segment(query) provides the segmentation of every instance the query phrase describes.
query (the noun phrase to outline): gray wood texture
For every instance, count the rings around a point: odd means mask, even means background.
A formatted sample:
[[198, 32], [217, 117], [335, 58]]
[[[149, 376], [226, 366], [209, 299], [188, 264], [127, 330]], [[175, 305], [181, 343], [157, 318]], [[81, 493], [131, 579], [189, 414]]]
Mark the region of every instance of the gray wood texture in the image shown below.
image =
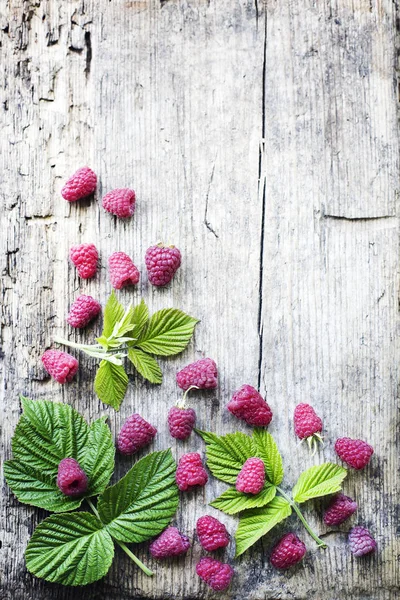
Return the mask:
[[[135, 409], [159, 428], [153, 449], [171, 446], [165, 415], [176, 397], [175, 371], [195, 359], [211, 355], [218, 363], [221, 383], [216, 393], [193, 393], [199, 426], [222, 433], [245, 428], [224, 409], [233, 391], [243, 383], [259, 385], [275, 413], [270, 427], [284, 456], [287, 486], [293, 485], [302, 468], [334, 458], [333, 441], [343, 435], [367, 439], [377, 451], [365, 472], [351, 473], [344, 488], [360, 505], [353, 522], [368, 525], [378, 541], [378, 554], [363, 560], [352, 559], [346, 545], [347, 524], [331, 532], [321, 522], [323, 502], [309, 503], [304, 513], [330, 546], [319, 551], [293, 516], [235, 563], [236, 577], [229, 592], [214, 595], [195, 575], [194, 566], [201, 553], [197, 540], [186, 559], [157, 565], [149, 558], [146, 543], [136, 549], [140, 558], [156, 569], [156, 578], [146, 578], [120, 550], [106, 579], [80, 590], [45, 583], [27, 574], [23, 554], [29, 537], [46, 512], [19, 504], [3, 482], [1, 516], [0, 595], [3, 600], [97, 600], [229, 598], [300, 600], [390, 600], [398, 597], [399, 431], [397, 408], [399, 341], [398, 284], [399, 262], [398, 194], [399, 182], [398, 86], [398, 2], [390, 0], [96, 0], [0, 0], [1, 74], [1, 229], [2, 457], [11, 457], [10, 438], [20, 415], [19, 394], [68, 402], [91, 420], [106, 413], [114, 433]], [[79, 378], [65, 387], [48, 380], [39, 360], [55, 334], [90, 341], [100, 328], [98, 323], [83, 334], [69, 332], [64, 319], [69, 305], [80, 291], [105, 301], [111, 290], [106, 269], [108, 254], [119, 249], [131, 254], [143, 273], [139, 287], [119, 294], [125, 303], [144, 296], [152, 310], [174, 305], [201, 319], [192, 346], [177, 358], [162, 361], [165, 382], [158, 388], [132, 376], [127, 397], [119, 414], [99, 402], [93, 391], [94, 361], [81, 355]], [[172, 285], [162, 290], [149, 287], [143, 268], [145, 249], [159, 239], [178, 245], [184, 262]], [[293, 408], [301, 401], [311, 402], [325, 420], [325, 445], [313, 459], [293, 435]], [[212, 480], [205, 488], [183, 499], [175, 522], [193, 539], [196, 519], [206, 512], [220, 517], [233, 533], [237, 522], [206, 506], [225, 486]], [[298, 530], [310, 549], [302, 565], [287, 573], [274, 572], [267, 559], [270, 546], [288, 528]], [[69, 205], [60, 196], [61, 185], [75, 169], [87, 163], [99, 174], [99, 186], [94, 200]], [[95, 242], [101, 252], [102, 267], [94, 281], [80, 281], [68, 259], [68, 247], [83, 240]], [[99, 199], [112, 188], [132, 186], [138, 194], [135, 218], [123, 223], [103, 211]], [[175, 457], [189, 450], [204, 451], [202, 442], [194, 435], [185, 443], [171, 443]], [[115, 479], [125, 473], [133, 460], [118, 460]], [[233, 543], [223, 557], [233, 562]]]

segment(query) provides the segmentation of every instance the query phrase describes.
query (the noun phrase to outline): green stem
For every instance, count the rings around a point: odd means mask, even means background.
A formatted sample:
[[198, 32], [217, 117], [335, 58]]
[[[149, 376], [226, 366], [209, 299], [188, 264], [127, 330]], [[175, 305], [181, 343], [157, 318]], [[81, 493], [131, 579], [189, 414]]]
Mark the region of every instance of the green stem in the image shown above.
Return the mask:
[[302, 523], [309, 534], [315, 541], [320, 548], [326, 548], [327, 546], [324, 541], [320, 539], [314, 531], [313, 531], [300, 510], [299, 506], [280, 488], [276, 486], [278, 491], [289, 503], [293, 509], [296, 513]]
[[188, 392], [194, 389], [201, 389], [197, 386], [193, 385], [187, 389], [183, 395], [182, 400], [179, 402], [177, 402], [177, 406], [180, 408], [184, 408], [185, 407], [186, 399]]

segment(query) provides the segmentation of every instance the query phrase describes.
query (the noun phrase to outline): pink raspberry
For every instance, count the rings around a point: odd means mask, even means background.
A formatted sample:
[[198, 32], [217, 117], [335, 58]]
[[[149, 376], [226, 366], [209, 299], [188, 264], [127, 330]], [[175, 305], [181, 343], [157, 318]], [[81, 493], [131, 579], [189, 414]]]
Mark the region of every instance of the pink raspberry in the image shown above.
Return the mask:
[[77, 461], [72, 458], [65, 458], [60, 461], [58, 468], [57, 483], [58, 487], [64, 495], [71, 497], [76, 497], [80, 496], [86, 492], [88, 488], [88, 477]]
[[323, 426], [322, 420], [317, 415], [312, 407], [309, 404], [303, 403], [296, 406], [294, 413], [294, 423], [295, 433], [299, 439], [304, 439], [312, 436], [318, 433], [321, 433]]
[[196, 414], [194, 410], [190, 408], [182, 408], [174, 405], [169, 411], [168, 416], [168, 424], [170, 433], [173, 438], [183, 440], [189, 437], [195, 424], [196, 418]]
[[376, 550], [377, 546], [375, 539], [371, 535], [369, 531], [365, 528], [361, 526], [357, 526], [352, 528], [349, 534], [348, 539], [351, 551], [354, 556], [359, 557], [373, 552]]
[[119, 433], [117, 443], [118, 450], [123, 454], [127, 455], [131, 455], [149, 444], [157, 433], [157, 429], [143, 419], [140, 415], [135, 413], [126, 420]]
[[177, 373], [176, 378], [177, 384], [181, 389], [186, 390], [190, 387], [194, 386], [200, 389], [213, 389], [217, 387], [217, 367], [215, 361], [209, 358], [205, 358], [190, 364]]
[[129, 218], [134, 214], [136, 197], [135, 192], [130, 189], [125, 188], [123, 189], [116, 189], [106, 194], [102, 201], [103, 206], [106, 211], [121, 218]]
[[230, 565], [220, 562], [220, 561], [210, 557], [202, 557], [196, 567], [196, 571], [199, 577], [215, 591], [221, 591], [225, 590], [229, 587], [234, 571]]
[[333, 498], [324, 515], [324, 521], [326, 525], [331, 526], [339, 525], [346, 521], [351, 515], [355, 513], [358, 507], [356, 502], [349, 497], [344, 495], [345, 494], [340, 493]]
[[206, 515], [198, 519], [196, 527], [199, 540], [202, 547], [207, 551], [212, 551], [228, 546], [230, 538], [225, 525], [212, 516]]
[[161, 244], [148, 248], [145, 255], [145, 262], [148, 273], [148, 278], [151, 284], [157, 286], [163, 286], [167, 284], [171, 281], [181, 264], [181, 254], [178, 248], [174, 246], [169, 246], [167, 247]]
[[65, 352], [57, 350], [46, 350], [42, 357], [43, 364], [47, 372], [59, 383], [63, 384], [72, 380], [78, 369], [79, 364], [76, 358]]
[[149, 548], [150, 552], [154, 558], [160, 559], [173, 556], [185, 555], [190, 547], [190, 542], [188, 537], [181, 534], [176, 527], [169, 527], [164, 530], [158, 538], [152, 542]]
[[88, 167], [84, 167], [77, 170], [68, 180], [62, 189], [61, 194], [64, 199], [70, 202], [74, 202], [91, 194], [95, 191], [97, 183], [97, 175]]
[[90, 296], [86, 295], [80, 295], [74, 302], [71, 307], [66, 321], [74, 328], [82, 328], [84, 327], [95, 318], [96, 318], [101, 311], [101, 307], [100, 303]]
[[271, 562], [274, 567], [280, 569], [286, 569], [298, 563], [304, 556], [306, 552], [306, 545], [293, 533], [288, 533], [281, 538], [281, 540], [274, 546], [270, 559]]
[[176, 482], [180, 491], [188, 491], [197, 486], [204, 486], [208, 480], [208, 476], [203, 466], [200, 454], [196, 453], [190, 453], [183, 455], [179, 461], [176, 473]]
[[112, 286], [117, 290], [129, 285], [134, 285], [139, 282], [140, 274], [130, 257], [123, 252], [114, 252], [109, 258], [109, 273]]
[[268, 426], [272, 419], [272, 412], [269, 406], [256, 389], [249, 385], [243, 385], [240, 389], [235, 392], [227, 406], [228, 410], [235, 416], [240, 419], [245, 421], [248, 425], [260, 427]]
[[352, 468], [359, 470], [365, 467], [369, 462], [374, 450], [369, 444], [361, 440], [348, 438], [339, 438], [335, 444], [335, 450], [338, 456]]
[[70, 259], [77, 269], [79, 276], [84, 279], [93, 278], [97, 271], [98, 258], [99, 258], [98, 252], [94, 244], [87, 243], [82, 244], [71, 247], [70, 252]]
[[254, 494], [258, 494], [263, 489], [265, 482], [265, 466], [263, 461], [255, 456], [251, 458], [247, 459], [237, 477], [236, 482], [236, 489], [240, 492]]

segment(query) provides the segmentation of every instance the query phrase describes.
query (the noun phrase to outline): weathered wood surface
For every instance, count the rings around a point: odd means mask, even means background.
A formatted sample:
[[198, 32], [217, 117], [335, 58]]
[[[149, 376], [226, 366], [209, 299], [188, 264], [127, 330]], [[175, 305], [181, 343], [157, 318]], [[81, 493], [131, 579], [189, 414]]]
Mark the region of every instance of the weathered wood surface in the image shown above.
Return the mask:
[[[223, 409], [232, 392], [243, 383], [259, 384], [275, 412], [271, 429], [284, 455], [288, 484], [292, 484], [302, 468], [333, 457], [333, 439], [344, 434], [369, 440], [377, 452], [364, 473], [351, 473], [344, 488], [361, 506], [355, 520], [370, 527], [376, 535], [380, 552], [366, 560], [351, 559], [345, 544], [347, 525], [332, 533], [322, 526], [321, 503], [310, 504], [306, 514], [330, 544], [326, 551], [317, 550], [309, 538], [305, 564], [286, 575], [275, 572], [268, 563], [267, 551], [283, 530], [276, 529], [236, 563], [237, 574], [232, 589], [218, 598], [387, 600], [398, 597], [400, 545], [396, 534], [399, 512], [397, 391], [398, 377], [398, 217], [399, 139], [397, 121], [397, 2], [387, 0], [224, 0], [42, 1], [2, 0], [0, 14], [2, 70], [1, 101], [1, 194], [4, 200], [1, 233], [2, 309], [2, 457], [10, 457], [10, 439], [20, 413], [18, 394], [67, 401], [90, 419], [107, 413], [114, 433], [135, 409], [160, 428], [153, 448], [160, 449], [172, 443], [165, 429], [165, 413], [176, 396], [175, 371], [192, 360], [205, 355], [215, 357], [221, 373], [218, 393], [195, 395], [200, 427], [223, 432], [233, 431], [239, 423]], [[144, 249], [159, 239], [178, 244], [185, 260], [172, 286], [154, 291], [143, 277], [138, 290], [122, 292], [123, 300], [144, 296], [152, 308], [175, 305], [202, 319], [191, 347], [180, 357], [163, 362], [166, 382], [159, 388], [134, 380], [119, 414], [99, 403], [92, 390], [93, 362], [82, 357], [79, 380], [63, 388], [47, 379], [39, 360], [55, 334], [66, 334], [65, 313], [79, 290], [105, 300], [110, 291], [105, 262], [112, 251], [127, 250], [143, 268]], [[197, 541], [186, 560], [152, 565], [144, 544], [138, 555], [158, 570], [156, 578], [148, 579], [117, 549], [114, 564], [105, 580], [79, 591], [41, 582], [26, 573], [23, 554], [28, 538], [45, 513], [18, 503], [3, 483], [1, 527], [1, 597], [5, 600], [127, 600], [133, 598], [214, 598], [193, 573], [200, 551]], [[311, 401], [324, 418], [326, 445], [313, 460], [292, 434], [292, 409], [299, 401]], [[101, 177], [95, 201], [70, 205], [59, 197], [63, 180], [82, 164], [90, 164]], [[101, 250], [102, 269], [95, 281], [81, 282], [66, 258], [69, 246], [79, 241], [94, 241]], [[98, 202], [104, 192], [118, 186], [133, 186], [139, 199], [134, 220], [124, 223], [103, 212]], [[225, 487], [214, 482], [183, 502], [176, 523], [192, 537], [196, 518], [207, 510], [206, 504]], [[202, 443], [193, 435], [188, 443], [171, 445], [177, 457], [189, 449], [202, 451]], [[118, 461], [116, 478], [125, 472], [132, 461]], [[236, 520], [220, 516], [233, 531]], [[90, 341], [97, 325], [83, 337]], [[299, 527], [294, 518], [286, 527]], [[225, 556], [232, 561], [233, 546]]]

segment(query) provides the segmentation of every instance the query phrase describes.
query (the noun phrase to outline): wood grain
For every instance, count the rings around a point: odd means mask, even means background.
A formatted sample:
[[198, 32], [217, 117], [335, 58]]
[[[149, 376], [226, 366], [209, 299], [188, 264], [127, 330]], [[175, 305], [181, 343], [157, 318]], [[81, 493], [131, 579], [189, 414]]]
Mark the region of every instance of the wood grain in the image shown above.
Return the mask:
[[[120, 550], [106, 579], [79, 591], [39, 581], [26, 572], [23, 553], [33, 529], [47, 514], [18, 503], [3, 482], [0, 564], [1, 597], [5, 600], [97, 600], [222, 598], [260, 600], [317, 599], [390, 600], [396, 598], [400, 582], [397, 561], [400, 549], [397, 533], [399, 509], [397, 396], [399, 343], [398, 282], [398, 199], [399, 153], [397, 75], [397, 3], [389, 0], [251, 0], [44, 1], [2, 0], [0, 14], [2, 71], [0, 93], [3, 134], [0, 139], [2, 212], [1, 259], [2, 430], [1, 455], [10, 458], [10, 440], [21, 411], [17, 394], [69, 402], [89, 420], [107, 413], [113, 434], [135, 409], [160, 429], [153, 449], [171, 446], [165, 424], [167, 410], [176, 397], [175, 371], [196, 358], [212, 356], [220, 367], [219, 391], [192, 395], [201, 427], [222, 433], [244, 428], [223, 409], [233, 391], [243, 383], [258, 384], [275, 413], [271, 429], [284, 456], [288, 489], [305, 466], [334, 458], [333, 441], [344, 434], [369, 440], [377, 451], [365, 472], [351, 474], [344, 488], [360, 505], [354, 522], [369, 526], [377, 538], [380, 552], [364, 561], [351, 558], [345, 543], [348, 524], [329, 532], [320, 519], [324, 502], [310, 503], [305, 513], [330, 546], [318, 551], [294, 519], [272, 532], [235, 564], [237, 574], [230, 592], [218, 595], [208, 591], [193, 572], [201, 552], [197, 540], [188, 558], [157, 565], [149, 558], [146, 543], [135, 550], [158, 574], [146, 579]], [[62, 387], [47, 379], [39, 359], [56, 334], [90, 342], [100, 328], [98, 323], [83, 334], [69, 331], [64, 321], [69, 306], [80, 291], [105, 301], [111, 290], [106, 269], [108, 255], [117, 250], [129, 252], [143, 273], [139, 289], [119, 294], [124, 303], [144, 297], [152, 310], [174, 305], [201, 319], [192, 346], [180, 357], [162, 361], [164, 384], [157, 388], [132, 375], [128, 394], [119, 414], [99, 403], [92, 390], [95, 363], [81, 355], [78, 381]], [[147, 284], [143, 258], [146, 247], [160, 239], [178, 245], [184, 257], [183, 265], [172, 285], [159, 291]], [[292, 434], [293, 407], [301, 401], [310, 401], [325, 420], [325, 447], [312, 459]], [[272, 543], [289, 527], [299, 531], [310, 549], [303, 565], [283, 575], [271, 569], [267, 557]], [[196, 519], [207, 511], [222, 519], [233, 533], [237, 521], [206, 506], [225, 486], [213, 480], [208, 486], [183, 500], [175, 522], [193, 539]], [[77, 168], [88, 163], [100, 176], [95, 200], [69, 205], [59, 196], [63, 182]], [[69, 246], [80, 241], [95, 241], [103, 263], [95, 281], [81, 282], [67, 259]], [[103, 212], [99, 201], [108, 190], [131, 185], [138, 194], [137, 213], [125, 223]], [[204, 450], [201, 441], [193, 435], [189, 442], [171, 444], [176, 458], [189, 450]], [[128, 470], [133, 460], [118, 460], [115, 480]], [[233, 543], [224, 556], [232, 563]]]

